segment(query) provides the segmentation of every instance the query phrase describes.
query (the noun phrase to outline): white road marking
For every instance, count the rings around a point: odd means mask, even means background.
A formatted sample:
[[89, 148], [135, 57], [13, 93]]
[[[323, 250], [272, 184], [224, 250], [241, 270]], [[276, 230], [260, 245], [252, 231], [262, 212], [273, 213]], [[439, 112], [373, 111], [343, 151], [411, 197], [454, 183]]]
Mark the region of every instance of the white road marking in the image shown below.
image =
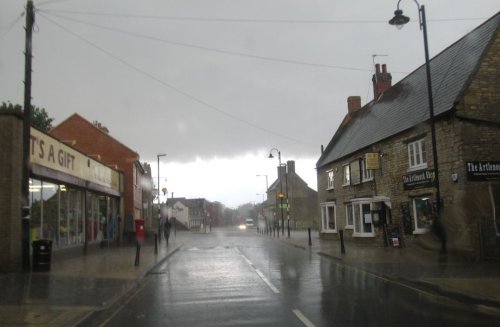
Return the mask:
[[292, 311], [305, 326], [310, 327], [315, 327], [315, 326], [300, 310], [296, 309], [292, 310]]
[[279, 294], [280, 293], [278, 289], [271, 283], [259, 269], [255, 268], [255, 267], [251, 261], [237, 248], [235, 248], [236, 250], [240, 255], [255, 271], [258, 275], [264, 282], [275, 294]]
[[259, 269], [255, 269], [256, 272], [259, 276], [268, 286], [275, 294], [279, 294], [280, 293], [278, 289], [269, 281]]

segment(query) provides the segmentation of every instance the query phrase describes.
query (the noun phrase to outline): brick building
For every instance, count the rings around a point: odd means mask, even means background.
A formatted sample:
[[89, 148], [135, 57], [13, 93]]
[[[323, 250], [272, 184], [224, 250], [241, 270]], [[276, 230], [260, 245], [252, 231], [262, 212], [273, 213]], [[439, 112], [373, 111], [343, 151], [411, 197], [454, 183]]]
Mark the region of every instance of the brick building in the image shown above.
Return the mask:
[[156, 226], [157, 220], [152, 219], [151, 210], [146, 210], [143, 208], [150, 208], [151, 204], [146, 202], [151, 200], [151, 198], [143, 199], [143, 192], [144, 187], [151, 187], [148, 193], [152, 193], [152, 184], [151, 177], [147, 175], [140, 162], [139, 154], [111, 136], [107, 128], [96, 122], [92, 123], [75, 113], [53, 128], [49, 133], [55, 137], [70, 143], [77, 149], [93, 157], [107, 165], [118, 169], [123, 172], [124, 177], [123, 192], [123, 216], [122, 233], [131, 235], [134, 230], [134, 220], [141, 219], [145, 219], [145, 227], [146, 231], [152, 232], [156, 230]]
[[[440, 244], [432, 232], [436, 218], [436, 196], [425, 64], [393, 86], [386, 66], [377, 66], [374, 78], [374, 100], [362, 107], [360, 97], [350, 97], [348, 101], [348, 113], [328, 145], [322, 153], [317, 163], [318, 186], [322, 220], [321, 236], [334, 235], [343, 230], [346, 237], [356, 240], [397, 246], [401, 241], [413, 241], [425, 246], [438, 249]], [[499, 13], [431, 59], [432, 80], [441, 201], [441, 210], [438, 217], [448, 236], [448, 249], [474, 259], [498, 257], [500, 253], [500, 48], [498, 25], [500, 18]]]
[[[259, 219], [264, 221], [259, 221], [259, 226], [265, 226], [267, 221], [268, 226], [276, 224], [281, 225], [283, 213], [283, 220], [287, 229], [288, 225], [288, 218], [290, 222], [291, 229], [300, 228], [313, 227], [319, 215], [318, 206], [318, 193], [309, 187], [305, 181], [295, 172], [295, 161], [291, 160], [284, 165], [277, 167], [277, 174], [278, 178], [270, 185], [267, 191], [267, 199], [264, 204], [264, 216]], [[284, 195], [282, 200], [279, 196], [280, 192]], [[288, 201], [288, 209], [285, 207]], [[283, 208], [279, 208], [282, 204]]]

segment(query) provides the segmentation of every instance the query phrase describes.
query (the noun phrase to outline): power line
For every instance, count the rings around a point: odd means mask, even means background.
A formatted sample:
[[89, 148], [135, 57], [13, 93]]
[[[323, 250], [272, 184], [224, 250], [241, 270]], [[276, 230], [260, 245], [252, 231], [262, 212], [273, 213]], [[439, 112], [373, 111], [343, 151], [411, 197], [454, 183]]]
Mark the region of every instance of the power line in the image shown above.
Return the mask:
[[199, 104], [231, 119], [247, 125], [256, 129], [267, 133], [276, 136], [301, 144], [311, 146], [316, 146], [311, 144], [277, 132], [265, 128], [248, 121], [240, 118], [221, 109], [204, 101], [199, 99], [192, 95], [170, 84], [147, 72], [141, 69], [140, 69], [99, 46], [84, 38], [80, 35], [70, 30], [47, 17], [39, 13], [39, 16], [45, 19], [56, 26], [94, 48], [131, 69], [149, 78], [174, 91]]
[[[334, 69], [365, 72], [371, 72], [371, 69], [325, 64], [305, 62], [294, 60], [270, 57], [266, 56], [255, 55], [232, 51], [224, 50], [208, 47], [192, 44], [174, 41], [169, 40], [146, 35], [113, 28], [62, 16], [52, 14], [51, 16], [85, 25], [109, 31], [139, 38], [149, 40], [160, 42], [173, 45], [218, 53], [222, 54], [256, 59], [290, 64], [308, 66], [313, 67]], [[407, 72], [391, 72], [395, 74], [407, 74]], [[45, 10], [41, 12], [47, 13]]]
[[[387, 24], [387, 20], [303, 20], [281, 19], [256, 19], [234, 18], [218, 18], [196, 17], [180, 17], [176, 16], [154, 15], [121, 14], [101, 12], [77, 11], [52, 9], [48, 9], [44, 12], [63, 13], [76, 15], [95, 16], [99, 16], [119, 18], [144, 19], [161, 20], [184, 21], [216, 22], [239, 23], [267, 23], [290, 24]], [[441, 19], [437, 19], [427, 20], [430, 22], [442, 22], [465, 21], [485, 20], [486, 18], [483, 17], [479, 18], [463, 18]]]
[[8, 34], [23, 17], [24, 17], [25, 13], [23, 12], [15, 19], [9, 24], [4, 26], [0, 26], [0, 38], [1, 38]]

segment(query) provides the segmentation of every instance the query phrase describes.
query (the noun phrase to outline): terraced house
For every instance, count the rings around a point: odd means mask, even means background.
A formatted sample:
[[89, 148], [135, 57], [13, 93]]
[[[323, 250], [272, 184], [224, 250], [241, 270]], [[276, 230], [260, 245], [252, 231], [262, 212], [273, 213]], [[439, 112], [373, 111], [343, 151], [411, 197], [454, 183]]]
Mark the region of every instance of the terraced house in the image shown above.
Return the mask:
[[348, 113], [317, 162], [318, 189], [321, 212], [321, 236], [336, 235], [342, 230], [346, 238], [379, 245], [400, 246], [402, 242], [414, 242], [437, 249], [439, 244], [431, 231], [437, 216], [447, 232], [448, 250], [475, 259], [500, 257], [500, 53], [499, 23], [500, 18], [497, 14], [431, 59], [430, 64], [432, 79], [436, 147], [441, 205], [436, 204], [436, 184], [426, 77], [426, 68], [424, 64], [392, 87], [387, 66], [377, 66], [373, 79], [375, 99], [362, 107], [360, 97], [349, 97], [348, 102]]

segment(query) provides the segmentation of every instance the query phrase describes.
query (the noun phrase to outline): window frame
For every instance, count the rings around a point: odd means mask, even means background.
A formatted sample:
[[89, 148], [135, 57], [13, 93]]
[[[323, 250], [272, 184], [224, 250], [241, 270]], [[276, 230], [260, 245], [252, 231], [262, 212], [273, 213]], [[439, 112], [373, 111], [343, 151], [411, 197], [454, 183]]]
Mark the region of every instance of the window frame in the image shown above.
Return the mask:
[[[352, 206], [353, 228], [353, 237], [358, 237], [362, 238], [375, 237], [375, 227], [373, 223], [373, 218], [372, 213], [370, 209], [371, 207], [371, 203], [374, 202], [372, 198], [363, 198], [359, 199], [355, 199], [350, 202]], [[363, 206], [367, 205], [368, 207], [371, 220], [370, 225], [371, 232], [363, 232], [363, 224], [366, 224], [362, 220], [365, 214], [363, 212]], [[358, 217], [356, 214], [357, 211]]]
[[365, 159], [361, 159], [361, 181], [362, 183], [366, 182], [371, 181], [374, 179], [374, 173], [372, 169], [366, 169], [366, 163]]
[[424, 234], [429, 232], [432, 224], [432, 204], [426, 204], [427, 210], [431, 211], [427, 213], [429, 216], [428, 220], [427, 218], [428, 226], [423, 227], [419, 227], [419, 216], [417, 211], [417, 207], [416, 200], [421, 200], [426, 201], [428, 197], [429, 199], [432, 195], [421, 195], [423, 196], [419, 196], [411, 198], [412, 211], [413, 217], [412, 216], [414, 227], [413, 234]]
[[327, 175], [327, 186], [326, 190], [333, 190], [334, 188], [335, 174], [333, 169], [331, 169], [326, 171]]
[[354, 216], [353, 209], [354, 211], [353, 204], [351, 203], [347, 203], [346, 206], [346, 222], [345, 229], [350, 229], [354, 230]]
[[[338, 228], [336, 216], [337, 216], [337, 212], [336, 203], [334, 202], [324, 202], [320, 204], [321, 224], [321, 229], [323, 233], [337, 233]], [[333, 208], [333, 221], [334, 227], [333, 229], [329, 227], [332, 220], [330, 216], [330, 212], [327, 208]]]
[[345, 164], [342, 166], [342, 170], [343, 182], [342, 186], [349, 186], [351, 185], [350, 176], [350, 164], [348, 163], [349, 164]]
[[427, 161], [427, 152], [425, 138], [420, 138], [420, 139], [407, 143], [408, 161], [409, 171], [424, 169], [428, 168]]

